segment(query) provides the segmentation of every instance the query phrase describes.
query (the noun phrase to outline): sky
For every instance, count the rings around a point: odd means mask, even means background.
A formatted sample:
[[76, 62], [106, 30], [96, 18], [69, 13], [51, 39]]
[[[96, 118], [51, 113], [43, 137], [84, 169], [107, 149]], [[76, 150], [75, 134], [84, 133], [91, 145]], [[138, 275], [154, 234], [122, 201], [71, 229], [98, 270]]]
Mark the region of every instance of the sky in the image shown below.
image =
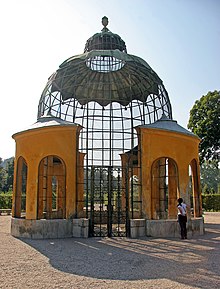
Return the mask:
[[0, 62], [1, 66], [0, 73], [0, 158], [6, 159], [15, 155], [15, 141], [10, 136], [28, 127], [37, 121], [37, 110], [40, 97], [50, 75], [57, 70], [60, 64], [69, 57], [82, 53], [87, 39], [102, 29], [101, 18], [106, 15], [109, 20], [109, 30], [120, 35], [126, 44], [128, 53], [143, 58], [159, 76], [168, 92], [172, 107], [173, 117], [181, 126], [187, 128], [190, 110], [195, 102], [210, 91], [220, 90], [220, 0], [80, 0], [0, 0]]

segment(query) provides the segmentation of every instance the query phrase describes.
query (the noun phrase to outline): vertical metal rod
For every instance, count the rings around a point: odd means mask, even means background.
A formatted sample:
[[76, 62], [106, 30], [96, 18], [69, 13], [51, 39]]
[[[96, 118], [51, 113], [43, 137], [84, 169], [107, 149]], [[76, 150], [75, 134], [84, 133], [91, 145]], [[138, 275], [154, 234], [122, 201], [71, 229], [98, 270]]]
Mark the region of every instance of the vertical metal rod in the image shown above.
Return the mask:
[[[89, 202], [89, 174], [88, 169], [89, 171], [88, 156], [88, 128], [89, 130], [88, 123], [89, 123], [88, 118], [88, 103], [87, 105], [87, 111], [86, 120], [87, 124], [86, 129], [86, 167], [85, 165], [86, 171], [86, 218], [89, 218], [88, 208]], [[90, 213], [91, 211], [91, 203], [90, 205]], [[91, 178], [91, 175], [90, 176]]]
[[117, 184], [117, 211], [118, 211], [117, 213], [118, 232], [117, 231], [119, 237], [120, 234], [120, 230], [121, 218], [121, 193], [120, 178], [120, 168], [118, 168]]
[[103, 205], [103, 199], [102, 184], [103, 174], [101, 166], [99, 169], [99, 218], [100, 226], [99, 231], [100, 229], [100, 235], [101, 237], [102, 221]]
[[127, 168], [129, 167], [125, 168], [125, 185], [126, 201], [126, 237], [129, 237], [130, 233], [129, 212], [129, 199], [128, 186], [128, 182], [129, 168]]
[[90, 201], [90, 211], [91, 227], [91, 233], [93, 237], [94, 235], [94, 207], [94, 185], [95, 187], [94, 181], [95, 183], [94, 174], [95, 176], [94, 168], [95, 167], [91, 166], [91, 183], [90, 198], [91, 198]]
[[111, 237], [112, 235], [112, 179], [111, 175], [112, 169], [109, 165], [108, 170], [108, 222], [107, 226], [108, 225], [107, 229], [108, 233], [108, 237]]

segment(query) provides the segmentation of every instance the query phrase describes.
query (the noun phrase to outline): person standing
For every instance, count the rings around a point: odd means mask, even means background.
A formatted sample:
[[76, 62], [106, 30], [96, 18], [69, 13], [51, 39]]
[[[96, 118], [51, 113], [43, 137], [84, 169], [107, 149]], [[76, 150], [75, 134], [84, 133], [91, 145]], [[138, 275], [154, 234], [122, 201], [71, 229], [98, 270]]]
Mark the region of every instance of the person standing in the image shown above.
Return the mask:
[[181, 232], [181, 239], [187, 239], [187, 231], [186, 227], [187, 219], [187, 207], [185, 203], [184, 203], [182, 198], [180, 198], [176, 201], [178, 201], [178, 206], [177, 204], [178, 212], [178, 221], [180, 226]]

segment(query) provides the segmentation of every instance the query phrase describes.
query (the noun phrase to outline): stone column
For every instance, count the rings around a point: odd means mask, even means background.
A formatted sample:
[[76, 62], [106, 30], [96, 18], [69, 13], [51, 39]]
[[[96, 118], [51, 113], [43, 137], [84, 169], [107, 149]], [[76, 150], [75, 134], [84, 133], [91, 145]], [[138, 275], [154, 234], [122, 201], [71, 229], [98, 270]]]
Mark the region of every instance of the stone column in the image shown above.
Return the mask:
[[199, 181], [198, 172], [199, 168], [198, 168], [196, 160], [193, 160], [190, 165], [191, 165], [192, 176], [192, 180], [193, 198], [194, 216], [195, 217], [199, 217], [202, 215], [201, 200], [200, 186]]
[[83, 217], [84, 199], [84, 158], [86, 154], [78, 152], [77, 155], [77, 192], [77, 213], [78, 217]]
[[177, 175], [177, 171], [175, 163], [170, 159], [168, 161], [168, 186], [169, 190], [168, 203], [168, 218], [171, 219], [175, 219], [177, 214], [177, 206], [176, 208], [177, 200], [177, 188], [178, 182]]
[[15, 194], [15, 201], [14, 212], [12, 213], [13, 217], [21, 217], [21, 206], [22, 188], [22, 177], [23, 159], [21, 158], [19, 158], [17, 163], [16, 172], [16, 177]]
[[152, 169], [152, 204], [152, 218], [155, 219], [159, 219], [159, 217], [158, 213], [160, 208], [159, 199], [160, 195], [159, 184], [159, 161], [157, 161], [153, 164]]

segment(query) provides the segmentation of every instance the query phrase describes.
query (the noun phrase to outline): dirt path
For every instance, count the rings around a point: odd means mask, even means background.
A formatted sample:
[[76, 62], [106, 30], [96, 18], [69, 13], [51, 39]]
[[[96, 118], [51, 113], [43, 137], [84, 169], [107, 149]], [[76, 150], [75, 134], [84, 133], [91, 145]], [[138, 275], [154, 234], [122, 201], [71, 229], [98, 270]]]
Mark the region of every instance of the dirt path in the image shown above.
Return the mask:
[[153, 238], [131, 239], [126, 238], [102, 239], [98, 238], [82, 239], [77, 239], [21, 240], [15, 238], [10, 235], [10, 216], [0, 216], [0, 288], [22, 289], [27, 288], [90, 288], [130, 288], [176, 288], [220, 288], [220, 213], [205, 213], [206, 235], [186, 240]]

